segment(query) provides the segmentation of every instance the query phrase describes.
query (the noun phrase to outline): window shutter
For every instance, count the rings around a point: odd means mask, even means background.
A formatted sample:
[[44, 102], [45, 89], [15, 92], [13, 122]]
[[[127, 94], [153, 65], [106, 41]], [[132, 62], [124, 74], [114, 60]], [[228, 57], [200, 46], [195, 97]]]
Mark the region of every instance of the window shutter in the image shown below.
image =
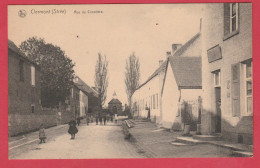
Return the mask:
[[228, 35], [230, 32], [230, 3], [224, 3], [224, 36]]
[[240, 65], [238, 62], [237, 64], [233, 64], [231, 68], [232, 68], [231, 70], [232, 74], [231, 79], [232, 77], [232, 116], [240, 116]]

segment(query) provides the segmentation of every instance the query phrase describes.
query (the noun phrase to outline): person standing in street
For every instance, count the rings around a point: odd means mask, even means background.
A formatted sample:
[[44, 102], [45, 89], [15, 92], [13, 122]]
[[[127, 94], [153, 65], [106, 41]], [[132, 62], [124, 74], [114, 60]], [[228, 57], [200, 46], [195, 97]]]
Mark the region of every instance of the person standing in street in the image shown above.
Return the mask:
[[96, 114], [95, 118], [96, 120], [96, 125], [98, 125], [98, 123], [99, 117], [97, 113]]
[[103, 120], [105, 126], [106, 124], [106, 120], [107, 120], [105, 112], [103, 115]]
[[118, 117], [116, 113], [115, 116], [115, 123], [117, 123]]
[[101, 126], [102, 124], [102, 116], [99, 112], [99, 120]]
[[73, 117], [69, 123], [69, 128], [68, 133], [71, 134], [71, 139], [75, 139], [75, 135], [78, 131], [77, 127], [76, 126], [76, 122], [74, 118]]
[[45, 143], [46, 136], [45, 135], [45, 130], [43, 124], [41, 124], [39, 132], [40, 145], [42, 142]]

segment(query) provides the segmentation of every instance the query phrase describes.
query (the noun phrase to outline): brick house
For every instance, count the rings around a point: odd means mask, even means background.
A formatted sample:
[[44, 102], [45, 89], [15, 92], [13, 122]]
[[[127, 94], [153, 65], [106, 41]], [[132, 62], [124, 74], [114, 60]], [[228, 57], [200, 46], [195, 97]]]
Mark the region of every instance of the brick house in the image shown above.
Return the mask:
[[8, 102], [9, 124], [9, 135], [13, 135], [22, 132], [33, 129], [34, 125], [32, 116], [34, 116], [41, 113], [41, 97], [40, 74], [40, 70], [38, 66], [27, 58], [18, 48], [11, 40], [8, 40]]
[[203, 69], [202, 73], [203, 99], [202, 126], [202, 134], [216, 134], [221, 135], [224, 139], [240, 143], [253, 144], [253, 101], [252, 58], [252, 7], [251, 3], [211, 3], [209, 4], [205, 4], [205, 10], [202, 27], [202, 41], [203, 45], [202, 52], [202, 65]]

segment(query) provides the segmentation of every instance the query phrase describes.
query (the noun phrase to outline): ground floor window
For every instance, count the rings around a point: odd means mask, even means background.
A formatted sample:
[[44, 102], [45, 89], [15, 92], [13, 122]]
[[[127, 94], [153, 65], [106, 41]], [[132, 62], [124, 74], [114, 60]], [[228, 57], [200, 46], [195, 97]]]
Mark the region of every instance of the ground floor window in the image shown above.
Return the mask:
[[243, 67], [244, 71], [244, 84], [245, 96], [245, 100], [246, 114], [252, 114], [253, 110], [253, 96], [252, 98], [253, 90], [252, 73], [252, 60], [250, 60], [243, 63], [244, 69]]

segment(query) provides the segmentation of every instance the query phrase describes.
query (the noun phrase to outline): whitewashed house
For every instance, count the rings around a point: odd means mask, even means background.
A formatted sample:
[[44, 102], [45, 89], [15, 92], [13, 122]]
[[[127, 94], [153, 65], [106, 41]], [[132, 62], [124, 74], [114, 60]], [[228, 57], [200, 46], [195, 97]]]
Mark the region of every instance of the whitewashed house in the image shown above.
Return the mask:
[[[199, 97], [202, 93], [201, 70], [201, 57], [176, 57], [170, 56], [167, 62], [166, 71], [163, 85], [162, 96], [162, 126], [166, 128], [171, 128], [175, 130], [179, 130], [183, 129], [183, 125], [185, 121], [184, 116], [187, 116], [187, 113], [189, 113], [188, 117], [192, 117], [190, 122], [185, 124], [193, 125], [191, 126], [196, 128], [196, 122], [192, 122], [198, 120], [199, 115], [198, 111]], [[181, 105], [186, 105], [186, 107], [181, 107]], [[187, 110], [186, 112], [182, 110]]]
[[158, 123], [160, 123], [161, 119], [160, 120], [161, 106], [161, 93], [163, 78], [165, 73], [166, 61], [165, 62], [161, 61], [159, 61], [159, 67], [144, 83], [140, 85], [134, 93], [132, 97], [132, 101], [135, 109], [135, 114], [134, 112], [135, 117], [147, 118], [148, 114], [148, 110], [150, 110], [150, 115], [151, 121]]

